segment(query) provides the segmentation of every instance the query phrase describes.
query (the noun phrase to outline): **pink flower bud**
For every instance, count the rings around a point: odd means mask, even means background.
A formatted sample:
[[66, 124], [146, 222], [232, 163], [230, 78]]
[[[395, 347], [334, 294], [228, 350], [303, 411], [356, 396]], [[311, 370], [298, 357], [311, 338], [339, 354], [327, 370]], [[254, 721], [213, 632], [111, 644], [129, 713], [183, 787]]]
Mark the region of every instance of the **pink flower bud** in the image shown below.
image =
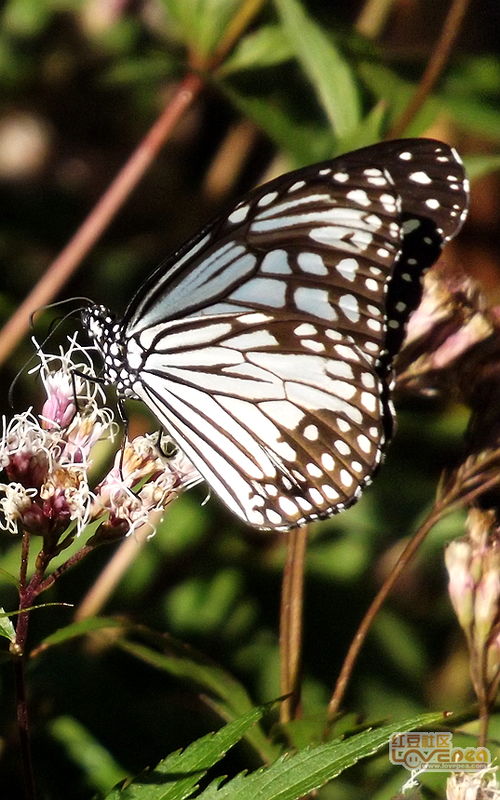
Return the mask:
[[488, 639], [493, 626], [500, 615], [500, 578], [499, 567], [497, 563], [492, 569], [487, 569], [484, 573], [476, 589], [474, 605], [474, 635], [475, 641], [478, 647], [484, 645]]
[[449, 577], [448, 589], [451, 601], [461, 627], [467, 632], [471, 627], [474, 617], [474, 593], [475, 583], [470, 571], [472, 552], [469, 542], [463, 540], [455, 540], [448, 545], [445, 552], [445, 562]]
[[42, 427], [49, 430], [55, 428], [60, 430], [67, 427], [71, 422], [76, 413], [75, 396], [75, 388], [68, 374], [60, 370], [52, 374], [47, 375], [44, 382], [47, 395], [47, 398], [43, 406], [41, 416]]

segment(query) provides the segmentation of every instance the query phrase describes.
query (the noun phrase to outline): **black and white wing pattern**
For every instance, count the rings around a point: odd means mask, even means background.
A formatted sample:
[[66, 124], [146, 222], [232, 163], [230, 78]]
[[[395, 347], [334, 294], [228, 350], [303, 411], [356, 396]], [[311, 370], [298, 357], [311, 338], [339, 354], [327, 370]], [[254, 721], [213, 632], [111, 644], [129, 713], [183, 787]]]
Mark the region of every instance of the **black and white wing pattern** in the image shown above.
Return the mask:
[[358, 498], [377, 467], [393, 426], [389, 388], [391, 361], [399, 349], [409, 315], [418, 302], [421, 273], [436, 260], [444, 243], [458, 233], [467, 213], [467, 184], [459, 157], [449, 146], [433, 140], [411, 139], [383, 143], [284, 175], [252, 192], [224, 215], [209, 225], [161, 266], [137, 293], [120, 322], [100, 305], [84, 311], [84, 323], [104, 357], [106, 380], [115, 383], [119, 392], [142, 399], [232, 512], [254, 527], [283, 530], [344, 510]]

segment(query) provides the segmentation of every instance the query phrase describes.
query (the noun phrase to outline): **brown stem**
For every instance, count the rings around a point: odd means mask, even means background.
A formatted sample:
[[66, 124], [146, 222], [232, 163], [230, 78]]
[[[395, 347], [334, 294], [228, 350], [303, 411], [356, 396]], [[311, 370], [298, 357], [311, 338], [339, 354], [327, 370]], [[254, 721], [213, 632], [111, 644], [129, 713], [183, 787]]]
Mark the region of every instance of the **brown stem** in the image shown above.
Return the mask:
[[444, 513], [443, 505], [439, 504], [434, 506], [425, 520], [404, 549], [390, 573], [369, 607], [352, 641], [345, 659], [327, 710], [328, 727], [339, 709], [349, 680], [359, 653], [369, 630], [377, 614], [394, 585], [407, 565], [414, 555], [429, 532]]
[[79, 229], [6, 324], [0, 334], [0, 364], [4, 361], [27, 329], [29, 317], [32, 312], [49, 302], [69, 278], [98, 239], [154, 160], [178, 121], [202, 89], [203, 81], [199, 75], [191, 73], [182, 80], [166, 107]]
[[380, 34], [385, 24], [394, 4], [394, 0], [367, 0], [361, 10], [355, 23], [355, 29], [358, 34], [370, 39], [376, 39]]
[[28, 711], [26, 692], [25, 669], [25, 660], [23, 656], [18, 656], [14, 662], [14, 666], [16, 693], [17, 722], [24, 779], [26, 800], [35, 800], [36, 792], [32, 759]]
[[[459, 482], [450, 483], [450, 488], [435, 503], [429, 514], [408, 544], [397, 561], [393, 569], [374, 599], [364, 617], [352, 641], [345, 659], [328, 706], [326, 735], [334, 717], [338, 711], [355, 664], [370, 628], [378, 612], [404, 569], [416, 552], [433, 526], [439, 521], [441, 517], [471, 503], [482, 494], [500, 482], [500, 475], [496, 474], [489, 479], [470, 489], [467, 493], [463, 493], [463, 489], [470, 477], [464, 474]], [[472, 471], [472, 478], [476, 477]]]
[[163, 511], [151, 512], [147, 523], [122, 541], [120, 545], [84, 597], [74, 615], [74, 620], [81, 620], [99, 613], [131, 564], [136, 560], [141, 549], [151, 534], [151, 525], [155, 525], [160, 521]]
[[307, 545], [308, 527], [304, 526], [287, 533], [287, 547], [286, 560], [283, 576], [280, 617], [280, 692], [285, 698], [281, 704], [280, 711], [280, 722], [286, 723], [297, 717], [300, 703], [300, 679], [302, 636], [303, 598], [303, 587], [306, 549]]
[[[488, 657], [488, 647], [486, 643], [481, 646], [480, 650], [475, 657], [477, 661], [477, 676], [474, 682], [474, 687], [478, 698], [479, 714], [479, 738], [478, 742], [479, 746], [485, 747], [487, 742], [490, 713], [490, 701], [488, 689], [487, 663]], [[474, 652], [473, 650], [470, 657], [474, 658]]]
[[91, 545], [84, 545], [83, 547], [71, 556], [43, 581], [40, 581], [33, 594], [32, 599], [33, 600], [40, 594], [50, 588], [60, 576], [80, 562], [91, 552], [96, 548]]
[[453, 0], [442, 29], [441, 35], [430, 57], [426, 68], [416, 91], [407, 106], [389, 131], [387, 138], [397, 138], [403, 134], [418, 112], [433, 89], [446, 65], [448, 59], [461, 27], [465, 15], [471, 0]]
[[[29, 612], [19, 614], [16, 626], [16, 637], [10, 648], [14, 659], [14, 667], [16, 698], [16, 714], [20, 749], [24, 779], [26, 800], [34, 800], [36, 794], [32, 758], [26, 686], [25, 665], [25, 649], [28, 630]], [[21, 611], [29, 606], [30, 590], [26, 583], [29, 552], [30, 537], [27, 531], [23, 531], [22, 541], [19, 596], [19, 610]]]
[[[34, 800], [36, 795], [31, 750], [25, 672], [26, 648], [29, 620], [29, 611], [19, 614], [16, 626], [16, 637], [10, 649], [14, 659], [14, 665], [16, 692], [16, 712], [21, 754], [24, 775], [26, 800]], [[19, 598], [19, 610], [27, 609], [32, 606], [38, 595], [53, 585], [59, 576], [80, 561], [94, 548], [90, 546], [85, 546], [71, 557], [44, 580], [45, 571], [51, 557], [42, 551], [38, 556], [36, 562], [36, 571], [27, 584], [27, 572], [30, 536], [24, 531], [22, 543]]]
[[[243, 0], [243, 1], [228, 25], [213, 55], [209, 60], [208, 68], [213, 69], [219, 65], [232, 49], [237, 41], [248, 27], [264, 4], [265, 0]], [[202, 65], [206, 70], [208, 65]]]

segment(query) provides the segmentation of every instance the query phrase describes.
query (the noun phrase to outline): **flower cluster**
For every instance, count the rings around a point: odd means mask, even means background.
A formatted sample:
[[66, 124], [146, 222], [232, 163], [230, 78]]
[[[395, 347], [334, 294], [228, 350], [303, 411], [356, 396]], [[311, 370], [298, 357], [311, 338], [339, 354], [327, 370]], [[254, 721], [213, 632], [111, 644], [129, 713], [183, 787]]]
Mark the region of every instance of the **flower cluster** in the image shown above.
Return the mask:
[[463, 773], [454, 773], [448, 778], [446, 788], [446, 800], [500, 800], [500, 788], [497, 781], [496, 774], [496, 768], [488, 768], [479, 772]]
[[[102, 520], [93, 537], [94, 543], [129, 534], [147, 522], [151, 512], [165, 507], [178, 493], [200, 481], [200, 475], [182, 453], [178, 452], [168, 459], [155, 444], [155, 435], [139, 436], [119, 447], [113, 468], [97, 486], [91, 487], [92, 452], [98, 441], [116, 441], [118, 429], [113, 413], [104, 403], [105, 396], [95, 377], [88, 349], [77, 344], [76, 336], [71, 339], [67, 352], [46, 356], [37, 347], [40, 363], [35, 369], [39, 372], [47, 396], [39, 416], [30, 409], [13, 417], [9, 422], [3, 421], [3, 433], [0, 443], [0, 465], [7, 477], [7, 482], [0, 484], [0, 526], [13, 533], [21, 529], [44, 537], [45, 552], [57, 553], [91, 522]], [[66, 531], [69, 535], [61, 542], [61, 537]]]
[[446, 549], [445, 559], [449, 577], [449, 590], [451, 601], [467, 640], [470, 656], [472, 682], [478, 698], [489, 704], [495, 697], [500, 681], [500, 529], [494, 512], [471, 509], [468, 515], [468, 535], [462, 539], [451, 542]]
[[454, 266], [439, 264], [424, 275], [422, 301], [409, 319], [403, 348], [395, 361], [399, 388], [428, 394], [438, 390], [448, 391], [452, 388], [461, 392], [467, 401], [471, 382], [463, 379], [465, 366], [470, 365], [465, 371], [477, 373], [476, 346], [499, 332], [492, 309], [486, 309], [486, 301], [478, 285], [471, 277]]

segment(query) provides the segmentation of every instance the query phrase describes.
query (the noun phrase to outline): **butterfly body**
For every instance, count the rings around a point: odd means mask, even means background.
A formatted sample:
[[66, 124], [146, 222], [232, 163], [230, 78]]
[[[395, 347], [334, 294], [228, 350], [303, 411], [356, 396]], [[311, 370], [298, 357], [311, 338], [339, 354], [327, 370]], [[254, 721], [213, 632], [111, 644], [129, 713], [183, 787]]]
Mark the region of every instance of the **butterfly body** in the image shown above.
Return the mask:
[[83, 313], [83, 322], [103, 355], [105, 377], [121, 395], [142, 399], [231, 510], [254, 527], [284, 529], [343, 510], [357, 499], [378, 465], [391, 432], [393, 415], [389, 388], [391, 361], [400, 346], [407, 318], [417, 303], [420, 274], [435, 261], [444, 242], [459, 230], [466, 213], [466, 182], [459, 160], [448, 146], [431, 140], [405, 140], [376, 145], [327, 162], [290, 173], [254, 191], [187, 243], [148, 279], [132, 301], [120, 322], [104, 307], [94, 306]]

